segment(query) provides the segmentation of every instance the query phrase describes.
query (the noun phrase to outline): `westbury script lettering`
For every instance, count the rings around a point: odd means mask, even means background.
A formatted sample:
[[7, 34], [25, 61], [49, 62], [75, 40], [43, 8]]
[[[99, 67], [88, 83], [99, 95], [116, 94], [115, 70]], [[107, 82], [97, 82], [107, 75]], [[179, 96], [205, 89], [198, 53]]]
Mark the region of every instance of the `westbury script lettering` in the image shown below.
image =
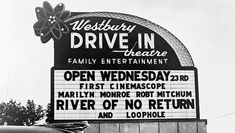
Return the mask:
[[[124, 23], [125, 22], [118, 24], [114, 24], [112, 23], [112, 19], [106, 20], [101, 21], [103, 22], [95, 22], [95, 23], [90, 20], [88, 20], [82, 19], [82, 20], [69, 23], [72, 27], [73, 32], [71, 32], [71, 49], [77, 49], [81, 47], [85, 48], [86, 49], [103, 49], [104, 47], [113, 50], [112, 52], [119, 53], [123, 53], [123, 55], [127, 57], [130, 56], [153, 56], [164, 57], [167, 55], [167, 51], [161, 51], [155, 50], [155, 34], [153, 33], [133, 33], [133, 32], [137, 25]], [[133, 44], [130, 44], [129, 39], [133, 39], [133, 37], [130, 37], [130, 34], [134, 34], [136, 40]], [[135, 51], [132, 49], [136, 48], [139, 49], [139, 51]], [[80, 33], [81, 30], [86, 32], [83, 34]], [[144, 50], [140, 51], [142, 49]]]

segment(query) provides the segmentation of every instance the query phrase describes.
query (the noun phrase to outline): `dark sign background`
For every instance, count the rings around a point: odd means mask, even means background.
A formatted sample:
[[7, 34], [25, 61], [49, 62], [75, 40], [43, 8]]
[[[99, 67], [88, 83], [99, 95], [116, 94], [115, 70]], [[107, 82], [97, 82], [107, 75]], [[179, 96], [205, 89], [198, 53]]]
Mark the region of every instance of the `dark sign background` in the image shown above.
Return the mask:
[[[107, 32], [111, 39], [114, 33], [118, 33], [121, 31], [84, 31], [83, 29], [79, 31], [72, 31], [72, 26], [68, 24], [77, 21], [81, 21], [82, 19], [87, 20], [91, 20], [90, 24], [95, 24], [95, 22], [101, 23], [104, 20], [109, 21], [107, 20], [112, 19], [109, 25], [114, 25], [124, 23], [127, 25], [136, 25], [135, 29], [130, 33], [128, 35], [128, 43], [129, 51], [133, 47], [137, 40], [137, 33], [148, 33], [150, 36], [150, 33], [154, 33], [154, 37], [155, 49], [161, 52], [167, 51], [166, 57], [158, 57], [154, 56], [144, 57], [127, 57], [123, 56], [123, 53], [113, 53], [112, 50], [118, 50], [118, 36], [113, 49], [109, 49], [105, 42], [102, 49], [96, 48], [98, 49], [85, 49], [83, 44], [79, 49], [70, 49], [71, 34], [64, 34], [60, 40], [55, 40], [54, 49], [55, 47], [54, 56], [54, 63], [56, 67], [66, 67], [75, 68], [98, 69], [96, 68], [103, 69], [130, 69], [128, 68], [137, 69], [146, 69], [169, 68], [176, 68], [181, 67], [178, 59], [174, 51], [163, 38], [154, 32], [150, 29], [144, 27], [127, 21], [112, 18], [96, 17], [85, 17], [87, 18], [82, 18], [71, 21], [66, 24], [69, 26], [70, 32], [77, 32], [83, 36], [87, 32], [91, 32], [96, 34], [98, 40], [98, 33], [102, 33]], [[117, 64], [111, 65], [101, 64], [100, 61], [101, 58], [125, 58], [130, 59], [128, 58], [137, 59], [164, 59], [162, 58], [168, 59], [167, 63], [161, 64], [151, 64], [153, 65], [145, 64]], [[68, 64], [67, 61], [70, 57], [75, 58], [93, 58], [97, 59], [96, 65], [82, 64]], [[136, 45], [133, 50], [136, 51], [150, 51], [154, 49], [139, 49]], [[95, 43], [96, 46], [98, 46], [99, 41], [97, 40]], [[120, 32], [124, 33], [123, 31]], [[104, 36], [103, 39], [104, 42]], [[142, 41], [143, 43], [143, 38]]]

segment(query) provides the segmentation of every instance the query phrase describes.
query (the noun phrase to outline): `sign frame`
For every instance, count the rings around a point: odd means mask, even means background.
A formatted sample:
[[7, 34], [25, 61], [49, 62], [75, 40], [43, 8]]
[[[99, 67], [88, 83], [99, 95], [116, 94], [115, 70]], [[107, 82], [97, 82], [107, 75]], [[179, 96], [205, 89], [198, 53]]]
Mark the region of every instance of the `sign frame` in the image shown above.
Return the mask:
[[[193, 70], [195, 74], [195, 78], [194, 76], [195, 82], [195, 96], [196, 118], [172, 118], [168, 119], [170, 118], [148, 119], [134, 119], [136, 121], [142, 121], [146, 122], [151, 121], [186, 121], [199, 120], [200, 118], [199, 98], [198, 80], [198, 71], [196, 67], [178, 67], [180, 68], [176, 68], [154, 69], [148, 69], [151, 70], [187, 70]], [[52, 67], [51, 70], [51, 96], [52, 118], [54, 121], [55, 122], [67, 122], [84, 121], [88, 119], [84, 119], [68, 120], [62, 120], [64, 119], [59, 120], [55, 120], [54, 117], [55, 113], [54, 115], [54, 70], [89, 70], [87, 69], [70, 68], [66, 67]], [[98, 122], [115, 122], [119, 121], [120, 122], [129, 121], [134, 122], [133, 119], [98, 119], [89, 119], [89, 121]], [[95, 69], [98, 70], [104, 70], [102, 69]], [[135, 69], [130, 69], [133, 70]], [[145, 70], [144, 68], [143, 70]]]
[[[132, 122], [151, 121], [200, 121], [199, 95], [198, 82], [198, 73], [197, 69], [194, 65], [192, 58], [189, 52], [182, 42], [170, 32], [161, 26], [143, 18], [136, 16], [122, 13], [108, 12], [71, 12], [64, 9], [64, 4], [60, 3], [54, 9], [48, 1], [44, 1], [42, 7], [36, 7], [35, 10], [38, 21], [33, 26], [35, 35], [40, 37], [42, 43], [46, 43], [53, 38], [54, 42], [54, 67], [51, 68], [51, 104], [52, 122], [68, 122], [85, 120], [86, 117], [82, 118], [76, 117], [76, 119], [65, 119], [69, 117], [66, 117], [55, 120], [55, 115], [54, 100], [58, 97], [54, 97], [55, 89], [55, 70], [115, 70], [125, 70], [123, 71], [132, 70], [132, 71], [139, 70], [149, 70], [162, 71], [166, 70], [170, 71], [179, 70], [184, 71], [191, 70], [194, 74], [194, 83], [191, 87], [191, 89], [193, 85], [193, 92], [196, 94], [192, 97], [195, 102], [194, 106], [191, 117], [188, 117], [188, 111], [182, 112], [184, 115], [177, 117], [173, 113], [177, 113], [172, 110], [172, 115], [165, 118], [140, 118], [134, 119], [129, 119], [124, 116], [110, 119], [99, 119], [96, 117], [92, 117], [88, 121], [103, 122], [124, 122], [128, 121]], [[124, 67], [111, 66], [107, 68], [104, 65], [101, 69], [97, 64], [90, 67], [79, 65], [80, 66], [70, 65], [66, 64], [64, 60], [60, 56], [67, 58], [67, 52], [71, 54], [68, 55], [78, 55], [82, 57], [81, 54], [74, 54], [74, 49], [72, 53], [70, 53], [72, 50], [67, 48], [67, 39], [70, 38], [72, 31], [78, 31], [86, 34], [86, 31], [90, 31], [95, 24], [88, 26], [87, 30], [82, 28], [88, 21], [80, 28], [72, 28], [70, 22], [74, 21], [79, 22], [78, 20], [83, 19], [93, 18], [99, 19], [93, 22], [98, 22], [104, 19], [100, 24], [99, 28], [95, 28], [93, 35], [97, 34], [95, 31], [104, 31], [108, 34], [107, 30], [103, 30], [102, 26], [107, 24], [108, 25], [113, 23], [115, 27], [115, 23], [123, 22], [124, 26], [126, 27], [125, 23], [127, 23], [130, 27], [128, 29], [133, 29], [131, 30], [126, 30], [127, 28], [125, 28], [122, 31], [130, 33], [137, 24], [139, 28], [134, 34], [141, 33], [146, 30], [146, 34], [150, 31], [160, 37], [161, 39], [155, 40], [160, 42], [159, 48], [164, 48], [168, 52], [173, 54], [168, 54], [168, 58], [172, 56], [171, 61], [177, 61], [165, 66], [161, 67], [157, 67], [154, 65], [150, 65], [151, 67], [140, 66], [136, 67], [127, 66], [131, 64], [131, 63]], [[141, 43], [142, 41], [142, 35], [138, 36], [138, 44], [141, 44], [139, 48], [142, 49], [143, 47]], [[124, 47], [123, 44], [119, 40], [120, 49], [127, 49], [130, 47]], [[151, 42], [151, 49], [154, 48], [155, 44]], [[97, 48], [96, 47], [93, 42], [91, 47]], [[131, 51], [133, 49], [136, 43], [133, 43]], [[111, 22], [111, 18], [117, 22]], [[148, 49], [147, 42], [146, 43], [145, 48]], [[124, 41], [123, 36], [121, 36], [122, 42]], [[111, 34], [115, 30], [111, 30], [112, 28], [110, 30]], [[85, 50], [81, 49], [83, 54], [84, 54]], [[111, 49], [115, 48], [113, 44], [112, 45]], [[80, 20], [81, 24], [83, 23], [83, 20]], [[62, 43], [66, 45], [57, 45]], [[105, 58], [110, 56], [104, 55]], [[92, 41], [96, 41], [96, 39], [92, 39]], [[99, 48], [103, 49], [103, 45]], [[135, 25], [131, 27], [132, 23]], [[73, 38], [73, 44], [75, 39]], [[92, 57], [90, 56], [84, 56], [87, 57]], [[142, 32], [137, 32], [140, 30]], [[90, 48], [88, 43], [88, 48]], [[119, 58], [120, 55], [117, 54]], [[64, 51], [66, 54], [63, 54]], [[109, 18], [110, 20], [106, 20]], [[119, 34], [118, 30], [116, 30]], [[134, 38], [133, 36], [130, 38]], [[161, 46], [164, 44], [165, 46]], [[78, 35], [82, 36], [81, 34]], [[79, 48], [80, 46], [76, 47]]]

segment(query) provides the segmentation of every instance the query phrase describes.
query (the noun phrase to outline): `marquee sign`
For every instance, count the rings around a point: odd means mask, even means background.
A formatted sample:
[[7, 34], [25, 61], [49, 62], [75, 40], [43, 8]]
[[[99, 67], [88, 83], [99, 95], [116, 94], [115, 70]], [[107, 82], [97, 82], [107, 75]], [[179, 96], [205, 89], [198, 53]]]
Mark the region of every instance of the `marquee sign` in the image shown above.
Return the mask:
[[89, 13], [71, 12], [64, 10], [64, 4], [59, 4], [53, 9], [48, 2], [43, 2], [43, 8], [37, 6], [36, 11], [38, 21], [34, 26], [35, 34], [41, 37], [41, 40], [44, 44], [52, 38], [54, 41], [54, 66], [51, 70], [51, 103], [53, 108], [54, 120], [58, 121], [85, 120], [149, 120], [190, 119], [199, 119], [199, 110], [197, 80], [197, 71], [194, 65], [191, 57], [188, 51], [185, 47], [178, 39], [165, 29], [160, 26], [149, 21], [135, 16], [125, 14], [104, 12], [93, 12]]

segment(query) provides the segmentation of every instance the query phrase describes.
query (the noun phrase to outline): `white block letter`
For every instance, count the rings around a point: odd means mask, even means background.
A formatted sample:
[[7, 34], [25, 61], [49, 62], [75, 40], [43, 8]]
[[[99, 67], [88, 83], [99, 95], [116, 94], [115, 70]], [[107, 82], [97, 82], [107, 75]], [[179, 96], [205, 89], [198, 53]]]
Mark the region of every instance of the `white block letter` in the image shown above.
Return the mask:
[[[74, 49], [78, 48], [82, 45], [83, 41], [83, 40], [82, 36], [78, 33], [71, 33], [71, 48]], [[75, 38], [76, 36], [79, 40], [79, 41], [76, 45], [75, 42]]]
[[93, 33], [86, 33], [85, 42], [85, 47], [88, 48], [89, 48], [89, 44], [94, 50], [96, 48], [95, 44], [93, 43], [95, 43], [97, 38], [95, 34]]

